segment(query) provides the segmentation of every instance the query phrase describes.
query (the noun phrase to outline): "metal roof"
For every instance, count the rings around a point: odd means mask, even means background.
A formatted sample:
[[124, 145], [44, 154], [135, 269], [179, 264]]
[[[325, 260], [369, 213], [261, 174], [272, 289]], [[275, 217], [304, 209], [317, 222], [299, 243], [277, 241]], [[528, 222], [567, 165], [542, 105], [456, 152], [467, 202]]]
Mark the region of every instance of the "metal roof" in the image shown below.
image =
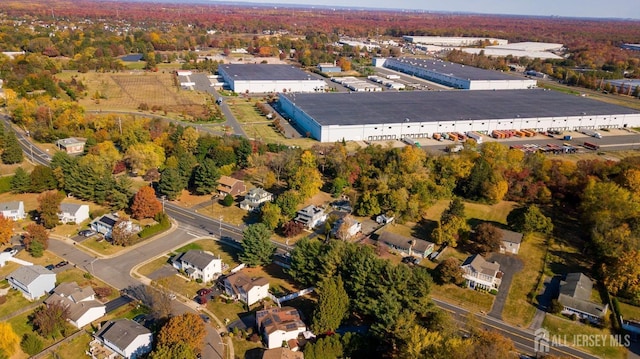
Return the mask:
[[228, 76], [236, 81], [284, 81], [288, 80], [292, 81], [303, 80], [317, 80], [298, 68], [289, 65], [267, 64], [226, 64], [219, 67], [219, 71], [224, 71]]
[[450, 76], [461, 79], [476, 80], [521, 80], [522, 78], [506, 74], [499, 71], [491, 70], [487, 70], [476, 67], [454, 63], [436, 59], [399, 58], [390, 58], [386, 60], [388, 64], [401, 63], [406, 65], [410, 65], [417, 69], [427, 70], [431, 72]]
[[305, 94], [279, 94], [295, 104], [297, 108], [308, 115], [321, 125], [351, 125], [432, 122], [493, 119], [532, 118], [543, 118], [577, 116], [609, 115], [640, 114], [637, 110], [592, 100], [588, 98], [540, 89], [533, 90], [484, 91], [430, 91], [388, 92]]

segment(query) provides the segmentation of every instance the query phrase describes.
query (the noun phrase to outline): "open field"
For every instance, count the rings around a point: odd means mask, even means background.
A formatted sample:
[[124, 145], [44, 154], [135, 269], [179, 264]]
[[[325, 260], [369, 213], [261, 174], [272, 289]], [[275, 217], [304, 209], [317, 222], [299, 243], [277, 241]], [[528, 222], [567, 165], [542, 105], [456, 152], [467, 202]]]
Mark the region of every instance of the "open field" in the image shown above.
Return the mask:
[[633, 320], [640, 321], [640, 307], [631, 305], [623, 302], [619, 301], [619, 305], [620, 309], [622, 315], [625, 320]]
[[[608, 359], [627, 358], [627, 350], [622, 346], [611, 345], [615, 343], [614, 337], [610, 337], [611, 332], [607, 329], [601, 329], [590, 326], [552, 315], [547, 315], [544, 320], [542, 326], [549, 330], [551, 342], [555, 336], [565, 345], [573, 346], [590, 353]], [[589, 336], [593, 338], [601, 338], [602, 341], [595, 343], [589, 343], [584, 340], [585, 336]]]
[[262, 115], [255, 105], [259, 101], [255, 99], [251, 99], [248, 102], [247, 99], [237, 98], [233, 98], [226, 101], [237, 120], [242, 124], [246, 123], [263, 122], [267, 123], [270, 122], [266, 117]]
[[515, 274], [513, 279], [502, 315], [504, 320], [511, 324], [521, 326], [526, 326], [531, 322], [536, 311], [536, 307], [528, 301], [528, 294], [535, 290], [543, 268], [546, 244], [544, 238], [538, 235], [531, 235], [521, 245], [518, 256], [522, 261], [524, 265], [523, 270]]
[[[87, 96], [79, 99], [79, 103], [88, 110], [125, 110], [138, 111], [138, 106], [142, 103], [146, 103], [150, 108], [155, 106], [173, 116], [179, 116], [185, 113], [201, 113], [207, 96], [193, 91], [184, 91], [177, 88], [174, 83], [174, 76], [170, 71], [150, 72], [134, 70], [128, 72], [114, 73], [103, 73], [89, 72], [80, 74], [74, 71], [65, 71], [55, 76], [67, 82], [74, 76], [87, 87]], [[96, 94], [100, 97], [98, 101], [94, 98]]]
[[464, 308], [472, 312], [483, 312], [488, 313], [491, 309], [495, 296], [490, 294], [456, 286], [452, 284], [447, 284], [442, 286], [434, 285], [431, 292], [434, 298], [444, 300], [450, 303]]

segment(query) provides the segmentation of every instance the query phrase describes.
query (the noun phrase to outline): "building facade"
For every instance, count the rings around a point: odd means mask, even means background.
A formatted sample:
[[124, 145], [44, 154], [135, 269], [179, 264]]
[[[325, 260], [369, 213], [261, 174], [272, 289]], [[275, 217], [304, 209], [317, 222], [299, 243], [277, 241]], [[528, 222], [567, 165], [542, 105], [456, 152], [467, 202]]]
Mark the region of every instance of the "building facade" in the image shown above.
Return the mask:
[[292, 92], [315, 92], [324, 91], [326, 84], [323, 80], [314, 77], [297, 68], [287, 65], [257, 64], [226, 64], [219, 66], [218, 71], [223, 80], [231, 90], [237, 93], [269, 93]]

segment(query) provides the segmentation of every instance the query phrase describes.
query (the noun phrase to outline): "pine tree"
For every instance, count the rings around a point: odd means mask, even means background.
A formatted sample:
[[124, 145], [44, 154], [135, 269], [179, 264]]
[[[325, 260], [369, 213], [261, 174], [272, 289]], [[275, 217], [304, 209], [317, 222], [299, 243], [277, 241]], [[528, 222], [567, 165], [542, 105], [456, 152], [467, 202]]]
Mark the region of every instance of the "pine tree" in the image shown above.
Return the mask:
[[194, 170], [193, 179], [193, 184], [194, 192], [199, 195], [203, 195], [212, 193], [215, 189], [218, 181], [220, 177], [220, 174], [213, 160], [206, 158]]
[[166, 195], [169, 200], [175, 200], [181, 192], [184, 187], [181, 177], [176, 169], [172, 168], [167, 168], [162, 172], [161, 177], [158, 183], [158, 192], [162, 195]]
[[243, 252], [239, 255], [239, 259], [250, 266], [264, 265], [270, 263], [272, 256], [275, 251], [275, 247], [270, 240], [272, 233], [267, 226], [261, 223], [257, 223], [248, 226], [244, 231], [242, 245]]
[[4, 150], [1, 156], [2, 162], [5, 164], [13, 164], [22, 162], [23, 158], [23, 153], [19, 143], [15, 134], [13, 131], [6, 131], [4, 138]]
[[338, 328], [342, 321], [347, 316], [349, 307], [349, 298], [347, 293], [344, 288], [342, 277], [326, 278], [318, 287], [317, 291], [319, 296], [318, 303], [313, 314], [312, 323], [311, 327], [313, 332], [318, 333], [333, 332]]
[[31, 179], [29, 174], [21, 167], [18, 167], [15, 172], [14, 176], [11, 180], [11, 189], [13, 193], [24, 193], [29, 192], [31, 183]]

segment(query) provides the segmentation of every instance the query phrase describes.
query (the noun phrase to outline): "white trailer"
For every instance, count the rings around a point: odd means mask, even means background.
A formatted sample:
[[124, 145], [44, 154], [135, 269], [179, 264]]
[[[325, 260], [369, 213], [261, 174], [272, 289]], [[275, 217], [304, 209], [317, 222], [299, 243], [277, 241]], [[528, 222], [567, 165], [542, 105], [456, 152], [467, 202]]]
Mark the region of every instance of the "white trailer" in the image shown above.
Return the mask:
[[472, 131], [470, 131], [465, 134], [470, 138], [471, 138], [475, 140], [477, 144], [482, 144], [483, 142], [482, 134], [481, 136], [479, 133]]

